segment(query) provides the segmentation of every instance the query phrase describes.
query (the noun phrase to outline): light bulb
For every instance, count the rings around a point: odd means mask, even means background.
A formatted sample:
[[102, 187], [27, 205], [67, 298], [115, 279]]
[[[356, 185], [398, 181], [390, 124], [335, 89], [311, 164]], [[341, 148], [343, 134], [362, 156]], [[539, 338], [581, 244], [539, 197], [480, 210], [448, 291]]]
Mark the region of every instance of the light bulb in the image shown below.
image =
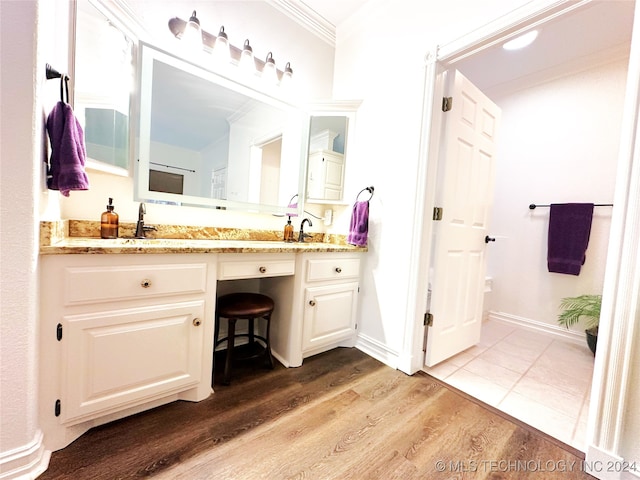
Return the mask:
[[269, 52], [266, 58], [262, 73], [262, 77], [264, 81], [270, 84], [277, 84], [278, 81], [277, 72], [275, 61], [273, 58], [272, 52]]
[[228, 37], [224, 30], [224, 26], [222, 26], [217, 37], [216, 38], [214, 46], [213, 54], [217, 61], [224, 62], [228, 62], [230, 59], [230, 49], [229, 44]]
[[244, 43], [243, 49], [241, 53], [239, 64], [241, 70], [247, 74], [256, 74], [255, 61], [252, 49], [247, 38]]
[[280, 84], [281, 87], [285, 88], [289, 88], [290, 85], [292, 81], [292, 77], [293, 71], [290, 65], [290, 62], [287, 62], [287, 63], [284, 70]]
[[189, 20], [186, 25], [184, 30], [180, 38], [187, 49], [191, 49], [197, 51], [201, 50], [203, 46], [202, 39], [202, 34], [199, 21], [196, 16], [196, 11], [194, 10]]

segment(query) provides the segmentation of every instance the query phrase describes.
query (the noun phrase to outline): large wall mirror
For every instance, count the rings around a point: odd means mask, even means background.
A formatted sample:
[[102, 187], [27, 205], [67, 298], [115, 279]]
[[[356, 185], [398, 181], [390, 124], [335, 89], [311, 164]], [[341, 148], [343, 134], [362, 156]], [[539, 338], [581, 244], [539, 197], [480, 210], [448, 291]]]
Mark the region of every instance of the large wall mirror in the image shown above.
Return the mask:
[[302, 195], [304, 186], [306, 141], [308, 134], [308, 115], [298, 108], [216, 74], [211, 71], [142, 42], [140, 46], [139, 147], [136, 174], [136, 196], [140, 200], [174, 204], [228, 208], [275, 213], [296, 213], [296, 209], [287, 207], [294, 194]]
[[84, 130], [87, 156], [87, 167], [120, 175], [130, 175], [130, 100], [132, 88], [134, 84], [134, 54], [135, 44], [133, 38], [99, 2], [77, 1], [75, 5], [74, 111]]

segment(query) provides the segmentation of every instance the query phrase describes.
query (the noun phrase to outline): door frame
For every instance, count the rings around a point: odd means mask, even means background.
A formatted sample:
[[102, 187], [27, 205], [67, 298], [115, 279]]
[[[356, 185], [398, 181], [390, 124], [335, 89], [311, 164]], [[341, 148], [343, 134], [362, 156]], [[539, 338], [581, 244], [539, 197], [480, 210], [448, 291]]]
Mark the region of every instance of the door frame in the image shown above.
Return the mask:
[[[640, 8], [636, 7], [627, 80], [614, 201], [603, 293], [602, 313], [599, 332], [598, 352], [595, 363], [587, 433], [587, 462], [620, 460], [619, 453], [620, 442], [624, 437], [623, 423], [633, 356], [633, 341], [637, 328], [634, 324], [636, 306], [640, 304], [640, 279], [636, 279], [635, 266], [640, 266], [640, 131]], [[425, 74], [421, 142], [419, 157], [416, 209], [411, 247], [413, 261], [410, 273], [410, 283], [403, 351], [399, 361], [399, 368], [409, 374], [423, 369], [425, 328], [423, 322], [426, 306], [433, 226], [430, 213], [435, 205], [438, 152], [441, 132], [440, 102], [443, 90], [442, 73], [463, 59], [515, 36], [534, 25], [541, 24], [588, 4], [593, 0], [537, 0], [455, 41], [432, 48], [425, 56]], [[621, 478], [619, 474], [605, 478]]]

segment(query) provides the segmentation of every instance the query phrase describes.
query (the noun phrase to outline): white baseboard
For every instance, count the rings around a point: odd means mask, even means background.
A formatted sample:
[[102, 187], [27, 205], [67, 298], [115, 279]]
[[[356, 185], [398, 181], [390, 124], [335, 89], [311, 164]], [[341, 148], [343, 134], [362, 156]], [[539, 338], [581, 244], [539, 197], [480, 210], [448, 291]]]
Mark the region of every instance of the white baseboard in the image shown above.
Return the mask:
[[547, 335], [551, 336], [582, 345], [586, 342], [584, 333], [573, 331], [557, 325], [553, 325], [535, 320], [506, 313], [490, 311], [488, 314], [488, 319], [506, 324], [518, 326]]
[[45, 449], [43, 442], [43, 432], [38, 430], [33, 440], [29, 443], [18, 448], [4, 452], [0, 452], [0, 479], [4, 480], [15, 479], [34, 479], [44, 472], [47, 468], [50, 460], [51, 452]]
[[[585, 461], [583, 463], [583, 471], [601, 480], [633, 480], [640, 479], [640, 464], [636, 461], [630, 461], [590, 444], [587, 449]], [[635, 467], [636, 471], [631, 470]]]
[[391, 350], [384, 344], [368, 336], [359, 333], [357, 337], [355, 347], [362, 351], [368, 355], [397, 370], [399, 363], [399, 357], [397, 352]]

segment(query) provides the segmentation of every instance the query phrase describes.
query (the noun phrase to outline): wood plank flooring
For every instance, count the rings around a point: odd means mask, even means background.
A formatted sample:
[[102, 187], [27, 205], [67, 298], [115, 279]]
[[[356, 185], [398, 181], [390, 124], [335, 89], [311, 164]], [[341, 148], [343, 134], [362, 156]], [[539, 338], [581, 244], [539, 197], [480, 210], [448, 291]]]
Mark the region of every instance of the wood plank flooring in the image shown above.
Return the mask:
[[590, 479], [581, 469], [583, 457], [581, 453], [422, 373], [410, 376], [390, 368], [355, 349], [340, 348], [306, 359], [300, 368], [286, 369], [279, 364], [271, 371], [243, 364], [234, 370], [230, 387], [215, 385], [215, 394], [200, 403], [177, 402], [93, 429], [64, 449], [53, 453], [49, 468], [39, 479], [136, 479], [140, 478], [198, 480], [203, 479], [493, 479]]

